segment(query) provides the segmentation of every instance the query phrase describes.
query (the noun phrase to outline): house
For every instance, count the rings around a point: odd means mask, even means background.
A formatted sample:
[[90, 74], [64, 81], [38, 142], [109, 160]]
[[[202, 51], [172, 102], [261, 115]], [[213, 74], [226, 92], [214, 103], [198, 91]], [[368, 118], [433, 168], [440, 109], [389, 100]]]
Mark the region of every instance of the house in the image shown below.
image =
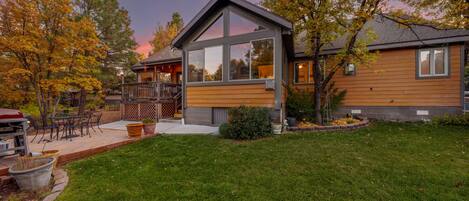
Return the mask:
[[[227, 120], [227, 109], [243, 105], [265, 107], [270, 108], [273, 121], [279, 123], [285, 118], [286, 90], [288, 86], [299, 89], [312, 90], [312, 61], [304, 53], [305, 48], [302, 43], [293, 41], [293, 24], [287, 20], [245, 0], [211, 0], [189, 23], [173, 41], [172, 48], [167, 48], [153, 55], [132, 68], [138, 75], [138, 83], [124, 91], [126, 109], [124, 113], [132, 113], [134, 117], [141, 118], [148, 108], [157, 108], [150, 114], [159, 117], [168, 117], [174, 115], [184, 118], [186, 123], [197, 124], [219, 124]], [[384, 18], [378, 17], [365, 26], [373, 28], [379, 37], [368, 46], [370, 50], [379, 51], [379, 58], [369, 67], [356, 66], [352, 64], [339, 71], [333, 80], [338, 89], [347, 90], [347, 94], [342, 106], [336, 115], [352, 113], [378, 119], [415, 120], [427, 119], [435, 115], [464, 113], [465, 78], [464, 73], [467, 55], [466, 43], [469, 39], [469, 30], [438, 30], [425, 26], [415, 26], [414, 30], [418, 37], [410, 30]], [[323, 51], [322, 55], [326, 64], [328, 55], [336, 54], [344, 44], [344, 39], [339, 39]]]

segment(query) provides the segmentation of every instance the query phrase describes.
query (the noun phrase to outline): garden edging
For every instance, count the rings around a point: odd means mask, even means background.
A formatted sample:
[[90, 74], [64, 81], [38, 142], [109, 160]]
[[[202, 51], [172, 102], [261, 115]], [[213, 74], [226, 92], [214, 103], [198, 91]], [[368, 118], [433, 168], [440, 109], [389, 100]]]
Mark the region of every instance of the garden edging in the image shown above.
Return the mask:
[[330, 131], [340, 131], [345, 130], [343, 131], [349, 130], [353, 130], [361, 128], [366, 127], [369, 125], [369, 120], [365, 118], [364, 118], [359, 122], [354, 124], [335, 126], [317, 126], [305, 128], [295, 127], [291, 127], [287, 128], [287, 131], [309, 131], [313, 132]]
[[58, 168], [53, 171], [53, 176], [54, 182], [53, 187], [50, 194], [43, 199], [43, 201], [54, 201], [63, 191], [67, 185], [69, 181], [68, 175], [66, 171], [64, 169]]

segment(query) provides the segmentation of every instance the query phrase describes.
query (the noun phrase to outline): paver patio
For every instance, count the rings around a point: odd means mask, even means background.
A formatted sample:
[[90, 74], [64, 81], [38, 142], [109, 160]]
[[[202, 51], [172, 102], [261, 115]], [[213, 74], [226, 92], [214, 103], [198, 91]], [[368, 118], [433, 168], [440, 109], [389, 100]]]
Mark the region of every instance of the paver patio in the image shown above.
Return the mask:
[[[32, 143], [30, 143], [30, 150], [33, 152], [40, 152], [43, 150], [59, 150], [61, 156], [68, 156], [67, 158], [63, 158], [59, 161], [65, 162], [76, 159], [81, 158], [124, 145], [140, 140], [138, 139], [132, 139], [128, 137], [125, 125], [137, 122], [125, 121], [112, 122], [114, 123], [105, 124], [101, 126], [103, 133], [101, 133], [96, 129], [96, 133], [91, 130], [91, 137], [88, 136], [72, 138], [72, 140], [67, 140], [63, 139], [58, 141], [56, 140], [46, 143], [37, 143], [38, 139]], [[181, 134], [201, 134], [210, 135], [217, 134], [218, 128], [214, 127], [194, 125], [183, 125], [176, 123], [157, 123], [157, 132], [164, 135]], [[15, 161], [16, 156], [1, 158], [0, 161], [0, 175], [4, 175], [8, 168]], [[151, 137], [155, 135], [144, 135], [143, 138]], [[28, 136], [30, 142], [32, 140], [33, 136]], [[46, 138], [49, 136], [46, 133]]]

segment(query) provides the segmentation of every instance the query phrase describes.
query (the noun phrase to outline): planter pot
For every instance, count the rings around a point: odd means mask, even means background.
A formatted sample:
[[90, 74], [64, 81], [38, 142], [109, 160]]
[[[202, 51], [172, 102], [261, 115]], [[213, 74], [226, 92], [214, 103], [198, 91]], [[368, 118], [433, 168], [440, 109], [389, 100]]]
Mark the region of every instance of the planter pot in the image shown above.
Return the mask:
[[129, 124], [125, 127], [127, 127], [128, 135], [130, 137], [141, 137], [142, 134], [143, 124], [139, 123], [135, 123], [137, 124]]
[[282, 132], [282, 124], [272, 124], [273, 133], [277, 135], [277, 134], [281, 134]]
[[52, 158], [56, 159], [53, 165], [55, 169], [57, 166], [57, 165], [59, 154], [60, 153], [59, 150], [45, 150], [47, 151], [43, 151], [42, 150], [41, 155], [37, 156], [33, 156], [31, 157], [36, 159], [47, 158]]
[[296, 118], [292, 117], [287, 117], [287, 123], [289, 127], [295, 127], [297, 126], [297, 122]]
[[144, 124], [143, 130], [144, 130], [145, 135], [151, 135], [155, 134], [156, 127], [156, 123], [152, 123], [150, 124]]
[[[34, 191], [34, 192], [46, 189], [48, 186], [51, 178], [53, 167], [53, 165], [57, 159], [53, 158], [27, 158], [21, 159], [13, 166], [9, 169], [9, 173], [15, 180], [21, 190], [26, 191]], [[32, 167], [24, 168], [26, 163]]]

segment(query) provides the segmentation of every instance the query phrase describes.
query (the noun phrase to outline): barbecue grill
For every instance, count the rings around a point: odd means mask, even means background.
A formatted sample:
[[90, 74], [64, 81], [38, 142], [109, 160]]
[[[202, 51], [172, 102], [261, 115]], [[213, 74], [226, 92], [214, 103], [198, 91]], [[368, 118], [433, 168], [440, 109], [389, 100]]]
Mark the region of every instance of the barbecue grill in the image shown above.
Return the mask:
[[[5, 109], [0, 109], [0, 156], [3, 156], [10, 152], [14, 152], [14, 154], [28, 155], [29, 153], [27, 136], [28, 120], [24, 118], [24, 116], [21, 112], [17, 110]], [[12, 147], [9, 142], [13, 141]]]

